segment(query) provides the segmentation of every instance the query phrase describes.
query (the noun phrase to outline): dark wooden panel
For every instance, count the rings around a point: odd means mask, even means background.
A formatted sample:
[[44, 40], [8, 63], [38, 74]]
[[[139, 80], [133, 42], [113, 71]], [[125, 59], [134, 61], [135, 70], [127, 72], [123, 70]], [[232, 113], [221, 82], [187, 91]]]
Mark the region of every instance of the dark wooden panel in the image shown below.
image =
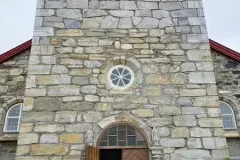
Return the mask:
[[91, 146], [87, 146], [86, 151], [86, 160], [99, 160], [99, 150], [96, 148]]
[[122, 160], [148, 160], [149, 158], [148, 153], [148, 149], [124, 149], [122, 153]]

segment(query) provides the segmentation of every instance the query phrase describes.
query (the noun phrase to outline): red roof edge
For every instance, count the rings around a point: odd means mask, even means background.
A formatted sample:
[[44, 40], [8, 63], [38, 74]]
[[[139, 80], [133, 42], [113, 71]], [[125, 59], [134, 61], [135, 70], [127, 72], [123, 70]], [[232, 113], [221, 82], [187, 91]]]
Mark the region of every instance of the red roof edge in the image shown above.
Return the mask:
[[0, 55], [0, 63], [4, 62], [17, 55], [31, 48], [32, 43], [32, 39], [29, 40], [14, 48]]
[[[232, 59], [240, 62], [240, 53], [236, 52], [237, 51], [232, 50], [225, 46], [210, 39], [209, 38], [210, 48], [214, 50], [225, 56], [232, 58]], [[32, 43], [32, 39], [30, 39], [22, 44], [6, 52], [1, 55], [0, 56], [0, 63], [1, 63], [8, 60], [13, 57], [31, 48]]]
[[209, 41], [211, 49], [216, 51], [223, 55], [228, 57], [232, 59], [240, 62], [240, 53], [237, 52], [225, 46], [214, 41], [210, 39], [209, 40]]

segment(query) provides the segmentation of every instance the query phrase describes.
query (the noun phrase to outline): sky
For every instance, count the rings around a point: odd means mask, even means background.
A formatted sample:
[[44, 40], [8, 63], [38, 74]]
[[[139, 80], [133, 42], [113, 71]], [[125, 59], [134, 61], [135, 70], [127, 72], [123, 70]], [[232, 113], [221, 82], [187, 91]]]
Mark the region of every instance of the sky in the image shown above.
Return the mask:
[[[1, 18], [0, 27], [0, 54], [5, 52], [11, 49], [32, 38], [34, 21], [36, 6], [36, 0], [0, 0], [0, 20]], [[210, 38], [236, 51], [240, 52], [240, 7], [240, 0], [203, 0], [205, 14], [207, 25], [209, 37]]]

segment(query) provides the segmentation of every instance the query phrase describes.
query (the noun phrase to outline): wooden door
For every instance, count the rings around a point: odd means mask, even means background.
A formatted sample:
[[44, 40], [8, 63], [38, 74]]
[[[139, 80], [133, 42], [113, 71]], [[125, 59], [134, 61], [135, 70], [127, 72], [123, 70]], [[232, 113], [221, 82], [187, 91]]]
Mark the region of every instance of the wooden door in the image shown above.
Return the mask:
[[149, 149], [124, 149], [122, 153], [122, 160], [147, 160], [149, 159], [148, 150]]
[[100, 151], [99, 153], [99, 149], [96, 148], [91, 146], [87, 146], [86, 149], [86, 160], [99, 160], [100, 159], [99, 156]]

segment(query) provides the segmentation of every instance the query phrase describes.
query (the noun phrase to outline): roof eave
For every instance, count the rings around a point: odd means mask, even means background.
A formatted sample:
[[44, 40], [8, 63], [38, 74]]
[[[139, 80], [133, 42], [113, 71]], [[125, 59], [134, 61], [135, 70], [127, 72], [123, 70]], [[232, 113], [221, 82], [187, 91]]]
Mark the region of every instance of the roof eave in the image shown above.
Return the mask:
[[228, 57], [232, 59], [240, 62], [240, 53], [237, 52], [219, 43], [217, 43], [217, 42], [210, 39], [209, 40], [209, 41], [211, 49], [216, 51], [223, 55]]
[[31, 38], [30, 40], [29, 40], [14, 48], [0, 55], [0, 63], [4, 62], [17, 55], [31, 48], [32, 42]]

